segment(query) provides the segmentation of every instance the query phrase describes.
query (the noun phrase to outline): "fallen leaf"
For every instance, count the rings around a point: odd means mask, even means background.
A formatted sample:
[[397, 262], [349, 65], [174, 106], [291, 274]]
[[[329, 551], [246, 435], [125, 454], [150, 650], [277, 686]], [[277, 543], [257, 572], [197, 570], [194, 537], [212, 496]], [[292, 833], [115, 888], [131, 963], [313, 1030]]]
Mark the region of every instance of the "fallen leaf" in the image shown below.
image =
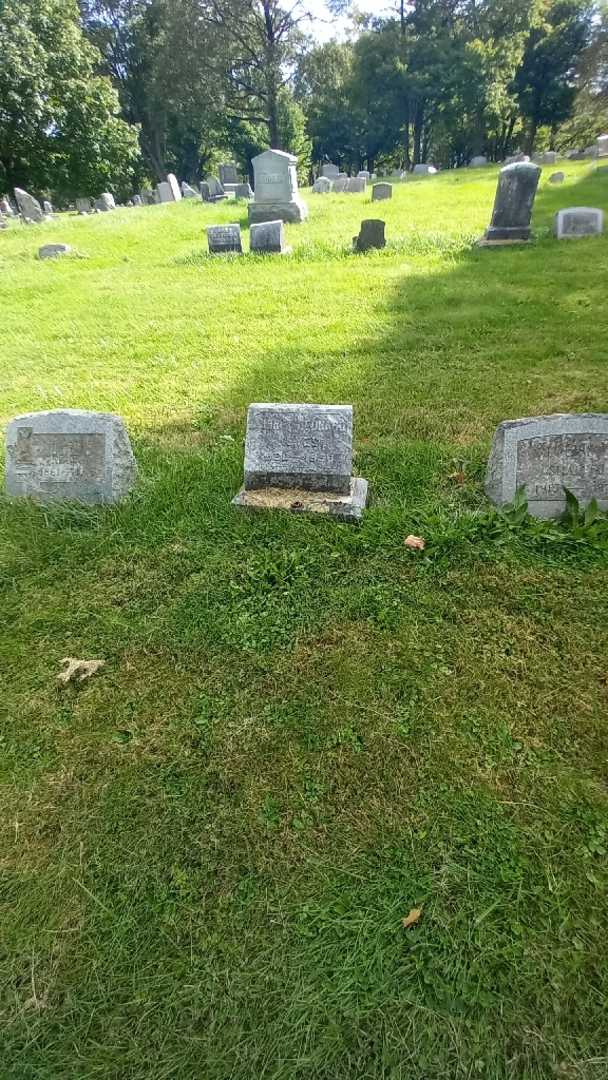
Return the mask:
[[462, 485], [466, 482], [466, 474], [462, 471], [456, 471], [448, 476], [448, 479], [457, 484]]
[[422, 913], [422, 908], [412, 908], [407, 916], [402, 919], [402, 926], [406, 929], [414, 925], [420, 920]]
[[57, 681], [61, 684], [66, 685], [70, 682], [76, 680], [80, 682], [91, 677], [105, 664], [105, 660], [82, 660], [70, 657], [62, 658], [61, 664], [65, 665], [65, 670], [60, 673], [57, 677]]
[[418, 550], [424, 550], [426, 541], [422, 538], [411, 534], [406, 537], [404, 544], [405, 546], [411, 549]]

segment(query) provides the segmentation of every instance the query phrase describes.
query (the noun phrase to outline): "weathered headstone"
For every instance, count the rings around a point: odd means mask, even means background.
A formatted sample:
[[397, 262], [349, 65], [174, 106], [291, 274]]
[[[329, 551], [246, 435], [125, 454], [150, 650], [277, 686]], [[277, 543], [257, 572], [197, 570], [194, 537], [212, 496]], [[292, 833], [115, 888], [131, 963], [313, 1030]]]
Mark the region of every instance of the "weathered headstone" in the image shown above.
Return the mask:
[[316, 179], [312, 187], [312, 192], [316, 194], [326, 194], [331, 192], [333, 184], [331, 179], [322, 175]]
[[14, 193], [21, 216], [26, 223], [39, 223], [44, 221], [44, 214], [39, 202], [27, 192], [19, 188], [15, 188]]
[[584, 157], [596, 158], [598, 155], [598, 147], [596, 142], [584, 148], [583, 153]]
[[284, 236], [284, 225], [282, 220], [261, 222], [250, 226], [250, 251], [258, 253], [287, 254], [292, 250], [285, 245]]
[[470, 162], [470, 166], [474, 168], [478, 167], [482, 167], [488, 164], [488, 158], [484, 155], [475, 155]]
[[158, 202], [163, 204], [173, 202], [175, 201], [172, 188], [168, 181], [161, 181], [156, 185], [157, 199]]
[[220, 181], [214, 176], [211, 175], [206, 178], [206, 183], [208, 187], [211, 201], [216, 201], [220, 199], [225, 199], [226, 193]]
[[141, 195], [136, 193], [132, 198], [132, 202], [133, 206], [138, 207], [143, 205], [143, 200]]
[[363, 178], [366, 180], [370, 180], [371, 176], [371, 173], [367, 170], [359, 170], [357, 174], [358, 179], [359, 178]]
[[176, 176], [172, 173], [168, 173], [165, 181], [169, 184], [174, 201], [180, 201], [182, 197], [182, 193], [178, 182]]
[[155, 192], [151, 189], [143, 189], [140, 194], [141, 199], [144, 205], [154, 205], [156, 202]]
[[603, 211], [597, 208], [583, 207], [570, 207], [562, 209], [556, 213], [554, 221], [554, 231], [558, 239], [571, 238], [576, 238], [595, 235], [600, 235], [603, 231]]
[[565, 174], [562, 170], [554, 173], [549, 176], [549, 183], [554, 184], [560, 184], [564, 182], [565, 178]]
[[249, 199], [253, 197], [253, 192], [248, 182], [237, 184], [235, 190], [235, 198], [240, 199]]
[[488, 465], [485, 489], [489, 498], [499, 506], [512, 501], [518, 489], [524, 488], [528, 501], [529, 513], [540, 518], [560, 517], [565, 508], [565, 488], [572, 492], [583, 506], [595, 497], [601, 509], [608, 509], [608, 414], [557, 414], [504, 421], [496, 430]]
[[137, 471], [127, 432], [122, 419], [114, 414], [68, 409], [20, 415], [9, 422], [6, 437], [6, 491], [11, 496], [28, 496], [41, 501], [66, 500], [94, 503], [114, 502], [126, 495], [134, 485]]
[[520, 163], [526, 163], [530, 162], [530, 157], [522, 152], [517, 152], [505, 158], [505, 165], [515, 164]]
[[237, 166], [233, 163], [222, 163], [219, 167], [219, 180], [222, 185], [229, 184], [240, 184], [240, 178], [238, 174]]
[[256, 156], [252, 162], [254, 170], [254, 201], [249, 204], [248, 209], [249, 224], [281, 219], [286, 222], [300, 223], [308, 217], [308, 208], [299, 196], [296, 166], [297, 158], [292, 154], [270, 149]]
[[366, 189], [366, 181], [365, 177], [359, 177], [352, 177], [347, 179], [345, 188], [345, 192], [350, 193], [364, 193]]
[[107, 212], [116, 209], [115, 199], [111, 193], [105, 192], [100, 195], [95, 201], [95, 209], [101, 212]]
[[40, 260], [51, 258], [56, 258], [71, 252], [71, 248], [68, 244], [52, 243], [40, 247], [38, 251], [38, 256]]
[[47, 200], [43, 200], [43, 210], [45, 215], [51, 216], [53, 213], [53, 208], [51, 203]]
[[206, 229], [208, 242], [209, 254], [224, 254], [228, 253], [237, 254], [242, 254], [242, 245], [240, 224], [236, 223], [231, 224], [210, 226]]
[[597, 137], [596, 143], [597, 157], [604, 157], [608, 155], [608, 134], [603, 134]]
[[181, 188], [182, 198], [200, 198], [200, 193], [190, 186], [186, 181], [182, 181]]
[[481, 244], [524, 242], [529, 240], [531, 215], [541, 170], [538, 166], [532, 163], [516, 163], [504, 167], [500, 170], [491, 223]]
[[425, 163], [419, 163], [414, 166], [414, 175], [433, 175], [437, 173], [437, 169], [432, 165]]
[[233, 501], [235, 505], [253, 510], [274, 508], [302, 512], [324, 513], [347, 521], [359, 521], [367, 501], [367, 481], [352, 477], [352, 441], [353, 423], [352, 406], [256, 403], [249, 406], [245, 450], [244, 486]]
[[551, 151], [545, 151], [533, 155], [531, 160], [535, 163], [541, 165], [555, 165], [557, 162], [558, 156], [557, 152]]
[[333, 192], [338, 194], [340, 193], [344, 193], [346, 190], [348, 182], [348, 178], [342, 177], [337, 177], [333, 182]]
[[8, 217], [12, 217], [16, 215], [9, 201], [5, 196], [0, 199], [0, 212]]
[[379, 219], [366, 219], [361, 222], [359, 235], [353, 238], [353, 250], [356, 252], [364, 252], [374, 249], [380, 249], [385, 247], [385, 222]]
[[372, 190], [372, 201], [382, 201], [392, 198], [392, 184], [385, 182], [380, 182], [373, 185]]
[[321, 176], [326, 178], [333, 179], [339, 175], [340, 171], [338, 166], [332, 163], [327, 163], [322, 166], [321, 172]]

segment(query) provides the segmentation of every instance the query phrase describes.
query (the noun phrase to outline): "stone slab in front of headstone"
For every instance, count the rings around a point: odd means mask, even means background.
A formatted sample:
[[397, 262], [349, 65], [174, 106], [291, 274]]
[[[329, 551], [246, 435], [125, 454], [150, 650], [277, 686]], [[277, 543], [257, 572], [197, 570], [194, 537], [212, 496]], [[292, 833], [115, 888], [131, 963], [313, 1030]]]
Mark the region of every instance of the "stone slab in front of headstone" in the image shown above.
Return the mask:
[[125, 496], [132, 488], [136, 480], [137, 470], [126, 428], [121, 418], [113, 414], [68, 409], [33, 413], [16, 417], [9, 422], [6, 437], [6, 490], [9, 495], [33, 498], [40, 501], [77, 501], [87, 503], [113, 502]]
[[58, 257], [71, 253], [71, 248], [68, 244], [52, 243], [40, 247], [38, 251], [38, 256], [41, 260]]
[[228, 253], [237, 254], [243, 254], [240, 225], [239, 223], [230, 223], [232, 224], [209, 226], [206, 231], [207, 233], [208, 245], [210, 254], [224, 254]]
[[219, 180], [222, 185], [229, 184], [240, 184], [240, 179], [236, 165], [232, 163], [224, 163], [219, 165]]
[[566, 508], [564, 488], [572, 492], [583, 507], [595, 497], [601, 509], [608, 510], [608, 414], [557, 414], [547, 416], [529, 417], [501, 423], [495, 433], [487, 470], [485, 489], [488, 496], [499, 507], [512, 501], [518, 489], [525, 488], [530, 514], [540, 518], [558, 518]]
[[332, 163], [327, 163], [322, 166], [321, 172], [321, 176], [326, 178], [333, 179], [338, 176], [340, 171], [338, 166]]
[[554, 221], [554, 231], [558, 239], [583, 237], [603, 234], [603, 212], [600, 208], [582, 207], [569, 207], [561, 210], [556, 213]]
[[378, 219], [366, 219], [361, 222], [359, 235], [353, 238], [353, 250], [356, 252], [365, 252], [374, 249], [380, 249], [384, 248], [386, 243], [385, 236], [385, 221]]
[[270, 149], [254, 157], [252, 161], [254, 172], [254, 201], [248, 205], [248, 219], [250, 224], [275, 220], [279, 218], [286, 222], [299, 223], [308, 217], [308, 208], [299, 195], [297, 175], [297, 158], [293, 155], [282, 151]]
[[291, 250], [285, 246], [284, 233], [284, 225], [282, 219], [278, 220], [252, 224], [250, 228], [250, 251], [256, 253], [286, 254]]
[[323, 405], [255, 403], [249, 406], [245, 450], [245, 468], [244, 487], [249, 490], [265, 487], [301, 488], [305, 490], [326, 491], [346, 494], [351, 490], [353, 411], [350, 405]]
[[44, 221], [44, 213], [38, 201], [26, 191], [19, 188], [15, 188], [14, 193], [21, 216], [26, 223], [39, 223]]
[[504, 167], [500, 170], [491, 223], [485, 235], [484, 243], [503, 243], [528, 241], [530, 234], [530, 225], [533, 206], [541, 171], [539, 166], [529, 163], [515, 163]]
[[372, 201], [382, 201], [392, 198], [392, 184], [384, 182], [380, 182], [373, 185], [372, 190]]
[[477, 155], [472, 158], [470, 162], [470, 166], [474, 168], [478, 167], [482, 167], [488, 164], [488, 158], [484, 155]]
[[312, 187], [312, 192], [316, 194], [326, 194], [332, 191], [332, 181], [329, 177], [321, 176], [316, 179]]
[[563, 171], [559, 171], [554, 173], [549, 176], [549, 183], [554, 184], [559, 184], [563, 183], [565, 179], [565, 175]]
[[223, 197], [225, 193], [223, 186], [218, 178], [211, 175], [206, 178], [206, 182], [209, 188], [209, 191], [211, 198]]
[[107, 212], [116, 208], [115, 200], [112, 194], [108, 192], [103, 192], [95, 201], [95, 209], [101, 212]]

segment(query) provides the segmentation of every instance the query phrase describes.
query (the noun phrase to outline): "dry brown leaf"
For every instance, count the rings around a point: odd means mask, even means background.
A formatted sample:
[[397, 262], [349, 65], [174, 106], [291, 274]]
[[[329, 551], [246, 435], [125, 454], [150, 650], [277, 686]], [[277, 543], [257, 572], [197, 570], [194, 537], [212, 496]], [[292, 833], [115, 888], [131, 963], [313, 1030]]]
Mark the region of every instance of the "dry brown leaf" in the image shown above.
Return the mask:
[[425, 546], [425, 540], [421, 537], [411, 534], [406, 537], [404, 544], [405, 546], [411, 549], [418, 550], [424, 550]]
[[466, 474], [462, 471], [456, 471], [448, 476], [448, 479], [459, 485], [462, 485], [466, 483]]
[[65, 665], [65, 670], [60, 673], [57, 677], [57, 681], [62, 685], [66, 685], [70, 682], [76, 680], [80, 682], [91, 677], [105, 664], [105, 660], [82, 660], [70, 657], [62, 658], [61, 664]]
[[408, 928], [416, 924], [420, 920], [422, 913], [423, 908], [412, 908], [407, 916], [402, 919], [402, 924], [404, 928]]

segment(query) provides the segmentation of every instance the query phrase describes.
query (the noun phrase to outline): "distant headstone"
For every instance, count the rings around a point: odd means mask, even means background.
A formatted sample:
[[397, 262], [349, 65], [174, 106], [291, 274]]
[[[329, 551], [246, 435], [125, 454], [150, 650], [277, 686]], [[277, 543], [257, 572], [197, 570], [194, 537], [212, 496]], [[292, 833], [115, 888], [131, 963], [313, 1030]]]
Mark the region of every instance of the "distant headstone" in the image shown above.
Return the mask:
[[235, 183], [222, 183], [222, 187], [225, 194], [232, 198], [236, 197], [236, 190], [239, 185]]
[[182, 198], [200, 198], [200, 193], [190, 186], [186, 181], [182, 181], [181, 188]]
[[392, 198], [392, 184], [385, 182], [381, 182], [373, 185], [372, 190], [372, 201], [381, 201]]
[[595, 235], [600, 235], [603, 231], [603, 211], [597, 208], [583, 207], [570, 207], [562, 209], [556, 213], [554, 221], [555, 234], [558, 239], [571, 238], [576, 238]]
[[249, 204], [248, 209], [249, 224], [277, 220], [298, 223], [306, 219], [308, 215], [308, 208], [299, 195], [296, 166], [298, 161], [294, 155], [278, 150], [270, 149], [254, 157], [252, 162], [254, 170], [254, 201]]
[[162, 181], [157, 184], [156, 189], [158, 203], [164, 204], [165, 203], [175, 202], [170, 184], [166, 181]]
[[201, 197], [204, 202], [212, 202], [210, 189], [208, 183], [203, 181], [200, 184]]
[[433, 175], [437, 173], [437, 169], [432, 165], [424, 163], [419, 163], [414, 166], [414, 175]]
[[364, 193], [366, 189], [366, 184], [367, 182], [365, 177], [357, 176], [359, 177], [352, 177], [347, 179], [345, 188], [345, 192], [350, 193]]
[[285, 245], [284, 236], [284, 227], [282, 219], [274, 221], [262, 222], [250, 225], [250, 251], [257, 253], [287, 254], [291, 250]]
[[219, 180], [222, 185], [229, 184], [240, 184], [240, 179], [236, 165], [232, 163], [224, 163], [219, 165]]
[[338, 179], [349, 179], [349, 174], [345, 172], [339, 172], [337, 178]]
[[470, 163], [470, 167], [482, 167], [488, 164], [488, 158], [484, 155], [476, 155], [471, 159]]
[[598, 148], [597, 144], [591, 144], [585, 148], [584, 147], [583, 154], [584, 157], [596, 158], [598, 155]]
[[235, 198], [240, 199], [249, 199], [253, 197], [253, 192], [248, 182], [237, 184], [235, 190]]
[[338, 176], [340, 171], [338, 166], [332, 163], [327, 163], [322, 166], [321, 172], [321, 176], [326, 178], [333, 179]]
[[322, 175], [316, 179], [312, 187], [312, 192], [316, 194], [326, 194], [331, 192], [333, 185], [331, 179]]
[[38, 256], [41, 260], [50, 258], [54, 258], [71, 253], [71, 248], [68, 244], [52, 243], [40, 247], [38, 251]]
[[9, 217], [15, 216], [15, 213], [7, 197], [2, 197], [0, 200], [0, 213], [1, 213]]
[[505, 160], [505, 165], [520, 163], [527, 163], [531, 160], [529, 156], [521, 152], [516, 152], [514, 155], [508, 156]]
[[121, 418], [113, 414], [68, 409], [20, 415], [9, 422], [6, 437], [6, 490], [9, 495], [26, 496], [43, 501], [57, 500], [90, 503], [114, 502], [126, 495], [134, 485], [137, 471], [127, 432]]
[[214, 176], [211, 175], [206, 178], [206, 183], [208, 187], [211, 200], [215, 201], [219, 199], [224, 199], [226, 195], [222, 183]]
[[169, 184], [174, 201], [180, 201], [182, 197], [182, 193], [178, 182], [176, 176], [172, 173], [168, 173], [165, 181]]
[[353, 425], [352, 406], [256, 403], [249, 406], [245, 450], [244, 486], [233, 501], [235, 505], [251, 509], [284, 509], [296, 512], [314, 512], [327, 514], [348, 521], [359, 521], [367, 500], [367, 481], [352, 477], [352, 439]]
[[115, 200], [111, 193], [105, 192], [100, 195], [95, 201], [95, 209], [102, 212], [107, 212], [116, 208]]
[[358, 179], [359, 178], [363, 178], [366, 180], [370, 180], [371, 176], [371, 173], [367, 170], [359, 170], [357, 174]]
[[516, 163], [504, 167], [500, 170], [491, 223], [481, 244], [523, 242], [530, 238], [530, 222], [535, 197], [541, 171], [540, 167], [532, 163]]
[[53, 208], [51, 203], [47, 200], [43, 200], [43, 210], [45, 214], [49, 216], [53, 214]]
[[44, 219], [44, 214], [39, 202], [27, 192], [19, 188], [15, 188], [14, 193], [21, 216], [26, 223], [41, 223]]
[[501, 422], [495, 433], [487, 470], [485, 490], [489, 498], [499, 506], [512, 501], [518, 489], [524, 487], [528, 502], [529, 513], [540, 518], [560, 517], [565, 508], [564, 487], [572, 492], [583, 506], [595, 497], [601, 509], [608, 509], [608, 414], [556, 414]]
[[364, 252], [374, 249], [380, 249], [385, 247], [385, 222], [379, 219], [366, 219], [361, 222], [359, 235], [353, 238], [353, 250], [356, 252]]
[[348, 182], [348, 178], [342, 177], [337, 177], [333, 182], [333, 193], [344, 193], [346, 190]]
[[565, 179], [565, 175], [563, 171], [559, 171], [554, 173], [549, 176], [549, 183], [555, 184], [559, 184], [563, 183]]
[[534, 163], [542, 165], [555, 165], [557, 162], [558, 156], [557, 152], [551, 151], [545, 151], [533, 155], [532, 159]]
[[242, 246], [240, 224], [236, 223], [231, 224], [210, 226], [206, 228], [209, 250], [210, 254], [224, 254], [228, 253], [241, 254], [243, 251]]
[[597, 137], [596, 143], [597, 157], [603, 157], [608, 156], [608, 134], [603, 134]]

